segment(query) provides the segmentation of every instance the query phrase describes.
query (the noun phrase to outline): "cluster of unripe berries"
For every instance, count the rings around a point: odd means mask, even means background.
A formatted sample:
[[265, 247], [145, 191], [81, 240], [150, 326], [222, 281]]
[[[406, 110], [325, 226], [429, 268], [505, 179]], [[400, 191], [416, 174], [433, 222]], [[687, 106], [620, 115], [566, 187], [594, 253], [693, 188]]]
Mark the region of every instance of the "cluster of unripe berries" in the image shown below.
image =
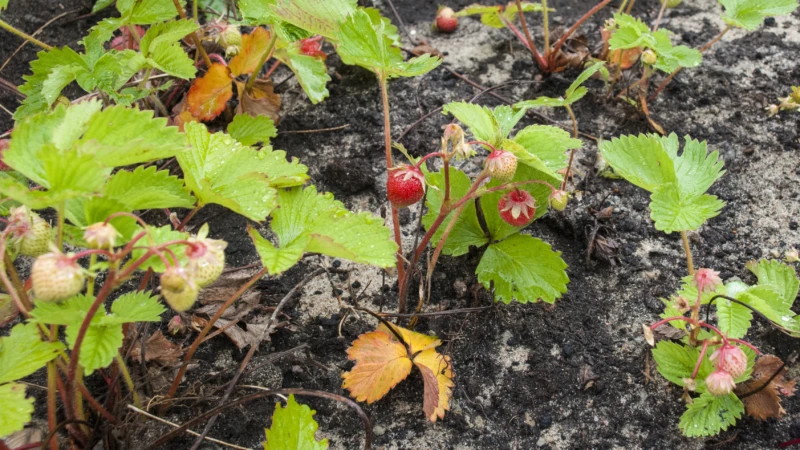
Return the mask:
[[[36, 299], [45, 302], [56, 302], [65, 300], [78, 294], [83, 291], [88, 273], [78, 264], [76, 256], [70, 253], [64, 253], [52, 244], [53, 231], [50, 225], [39, 216], [23, 206], [12, 210], [9, 219], [9, 226], [15, 229], [9, 242], [15, 247], [20, 254], [36, 258], [31, 268], [31, 279], [33, 292]], [[185, 267], [169, 265], [161, 276], [161, 293], [169, 305], [176, 311], [184, 311], [190, 308], [195, 302], [201, 289], [213, 283], [222, 273], [225, 262], [224, 251], [227, 245], [225, 241], [210, 239], [203, 237], [192, 237], [187, 241], [186, 252], [188, 262]], [[115, 247], [119, 233], [110, 223], [95, 223], [84, 230], [83, 238], [90, 249], [111, 251]]]
[[[404, 208], [419, 202], [425, 194], [425, 177], [418, 166], [412, 166], [402, 165], [389, 170], [387, 182], [387, 197], [394, 208]], [[526, 190], [514, 188], [502, 196], [498, 202], [497, 206], [500, 218], [513, 227], [523, 227], [529, 224], [534, 220], [536, 211], [536, 202], [533, 196]], [[512, 180], [517, 170], [518, 160], [514, 154], [508, 151], [500, 150], [493, 150], [484, 162], [484, 171], [487, 176], [502, 183], [507, 183]], [[558, 211], [564, 211], [568, 200], [568, 194], [561, 190], [554, 190], [549, 198], [551, 207]]]
[[744, 352], [737, 346], [728, 343], [724, 343], [710, 356], [710, 360], [715, 363], [716, 370], [705, 378], [706, 387], [709, 393], [718, 396], [730, 394], [736, 386], [735, 380], [743, 375], [746, 371], [748, 360]]

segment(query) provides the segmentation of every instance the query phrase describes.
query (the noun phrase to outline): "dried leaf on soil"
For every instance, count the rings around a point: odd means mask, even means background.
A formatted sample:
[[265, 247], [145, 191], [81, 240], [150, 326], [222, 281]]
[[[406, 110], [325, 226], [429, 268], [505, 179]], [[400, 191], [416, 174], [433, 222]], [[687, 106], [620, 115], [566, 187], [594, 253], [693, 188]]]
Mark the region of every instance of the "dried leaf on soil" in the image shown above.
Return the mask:
[[[795, 394], [795, 380], [787, 379], [785, 367], [767, 386], [754, 394], [741, 398], [745, 406], [746, 413], [750, 416], [763, 420], [771, 418], [781, 418], [785, 412], [781, 405], [779, 395], [789, 397]], [[749, 381], [740, 384], [735, 388], [735, 393], [740, 396], [759, 389], [780, 368], [783, 363], [779, 358], [773, 355], [764, 355], [757, 360], [753, 369], [752, 377]]]
[[278, 125], [280, 118], [281, 97], [274, 92], [272, 81], [267, 79], [260, 79], [255, 81], [251, 89], [246, 91], [244, 83], [237, 82], [240, 102], [236, 110], [236, 114], [247, 114], [254, 117], [262, 115], [270, 117]]
[[372, 403], [386, 395], [390, 390], [409, 375], [413, 363], [421, 372], [424, 384], [424, 398], [423, 409], [427, 418], [432, 422], [444, 417], [445, 411], [449, 410], [449, 400], [452, 395], [453, 373], [449, 356], [439, 354], [434, 349], [442, 343], [438, 338], [419, 333], [399, 327], [393, 326], [394, 331], [402, 337], [405, 343], [399, 341], [394, 333], [382, 324], [375, 331], [362, 334], [347, 351], [349, 358], [357, 362], [351, 371], [343, 374], [343, 387], [349, 389], [351, 396], [359, 401], [366, 401]]
[[187, 102], [190, 111], [193, 116], [202, 121], [210, 121], [217, 117], [225, 108], [233, 94], [231, 89], [232, 83], [231, 72], [229, 68], [222, 64], [214, 63], [203, 77], [195, 79], [188, 93]]
[[[155, 331], [145, 343], [145, 361], [149, 362], [153, 361], [166, 366], [172, 365], [180, 359], [183, 354], [183, 350], [179, 345], [175, 344], [169, 340], [162, 334], [160, 330]], [[137, 341], [133, 346], [130, 356], [134, 361], [141, 362], [141, 341]]]

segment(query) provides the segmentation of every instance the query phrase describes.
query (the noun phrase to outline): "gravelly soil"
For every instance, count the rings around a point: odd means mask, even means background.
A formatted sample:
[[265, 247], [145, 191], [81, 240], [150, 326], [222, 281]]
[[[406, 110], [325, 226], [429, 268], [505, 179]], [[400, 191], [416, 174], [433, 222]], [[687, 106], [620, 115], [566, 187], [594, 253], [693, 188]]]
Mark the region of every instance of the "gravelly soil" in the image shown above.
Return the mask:
[[[652, 381], [645, 376], [648, 349], [640, 334], [641, 323], [654, 319], [661, 310], [660, 298], [672, 294], [686, 270], [679, 236], [655, 232], [649, 217], [647, 194], [627, 183], [594, 176], [596, 143], [588, 138], [577, 158], [579, 173], [575, 188], [583, 193], [563, 214], [549, 214], [525, 231], [550, 242], [569, 264], [570, 290], [554, 308], [542, 305], [500, 305], [480, 315], [452, 316], [422, 321], [417, 330], [442, 336], [457, 376], [451, 410], [443, 421], [431, 425], [422, 417], [422, 380], [416, 373], [378, 402], [364, 407], [372, 419], [378, 446], [386, 448], [464, 449], [477, 448], [699, 448], [725, 441], [724, 449], [774, 448], [776, 444], [800, 436], [800, 399], [785, 400], [786, 417], [779, 421], [761, 422], [746, 418], [714, 440], [683, 439], [676, 426], [683, 408], [679, 393], [651, 369]], [[719, 269], [724, 277], [753, 282], [744, 262], [799, 246], [800, 114], [767, 118], [764, 108], [800, 82], [800, 14], [796, 13], [748, 34], [733, 32], [706, 54], [702, 67], [684, 71], [651, 106], [653, 117], [669, 131], [707, 141], [724, 157], [727, 173], [710, 191], [729, 203], [726, 208], [691, 238], [697, 266]], [[311, 106], [292, 79], [279, 87], [285, 101], [280, 131], [349, 126], [345, 130], [314, 134], [280, 134], [273, 144], [309, 165], [313, 181], [322, 190], [330, 190], [352, 209], [380, 212], [384, 206], [382, 132], [379, 91], [374, 76], [361, 69], [342, 65], [335, 55], [327, 59], [333, 75], [329, 100]], [[578, 72], [568, 71], [539, 80], [529, 57], [509, 33], [484, 27], [475, 19], [464, 19], [455, 35], [432, 34], [429, 24], [437, 4], [423, 0], [395, 0], [395, 5], [415, 39], [424, 38], [444, 53], [446, 65], [487, 87], [515, 81], [497, 92], [515, 100], [561, 94]], [[348, 318], [338, 338], [339, 308], [326, 278], [311, 283], [290, 313], [294, 327], [275, 334], [268, 351], [277, 352], [308, 343], [313, 364], [302, 353], [268, 363], [244, 381], [268, 387], [302, 387], [342, 393], [340, 373], [351, 366], [344, 351], [356, 336], [374, 326], [372, 321]], [[423, 114], [450, 101], [471, 98], [477, 91], [441, 68], [421, 78], [391, 82], [393, 136], [397, 136]], [[605, 100], [601, 82], [589, 81], [590, 93], [575, 109], [582, 132], [603, 138], [648, 131], [646, 122], [631, 105]], [[474, 287], [479, 251], [460, 258], [442, 258], [435, 280], [432, 307], [456, 308], [489, 303], [486, 294], [460, 296], [456, 284]], [[662, 26], [675, 32], [674, 41], [700, 47], [721, 29], [720, 8], [713, 0], [698, 0], [668, 11]], [[228, 412], [212, 429], [211, 436], [257, 448], [274, 403], [266, 401]], [[308, 399], [316, 410], [322, 436], [330, 437], [333, 448], [357, 448], [364, 438], [358, 419], [341, 405]], [[198, 215], [197, 224], [209, 217], [213, 234], [231, 241], [227, 256], [233, 266], [256, 262], [256, 255], [244, 232], [245, 220], [211, 208]], [[620, 243], [619, 266], [586, 258], [586, 227], [592, 223], [591, 209], [614, 206], [609, 233]], [[196, 357], [205, 362], [189, 373], [188, 384], [196, 383], [212, 373], [236, 367], [244, 354], [219, 338], [203, 348]], [[348, 283], [366, 287], [362, 303], [393, 307], [395, 290], [383, 286], [380, 272], [343, 264], [354, 270], [349, 279], [333, 279], [348, 299]], [[446, 117], [436, 113], [404, 137], [402, 143], [416, 155], [435, 150]], [[315, 257], [278, 279], [260, 282], [264, 304], [274, 304], [317, 263]], [[785, 358], [800, 345], [776, 331], [756, 324], [751, 339], [765, 351]], [[552, 1], [554, 24], [567, 25], [591, 6], [590, 1]], [[52, 28], [40, 37], [50, 43], [74, 44], [85, 22]], [[29, 47], [0, 75], [17, 84], [33, 54]], [[213, 401], [173, 409], [169, 418], [178, 422], [217, 404]], [[657, 0], [638, 0], [633, 13], [651, 23], [659, 9]], [[611, 12], [605, 10], [581, 28], [594, 46], [599, 40], [599, 27]], [[8, 20], [30, 32], [38, 25], [32, 17], [11, 8]], [[144, 444], [167, 430], [160, 425], [135, 431]], [[404, 217], [406, 238], [410, 246], [418, 210]], [[562, 111], [547, 110], [542, 113], [567, 128], [570, 120]], [[18, 45], [12, 37], [0, 42], [5, 55]], [[375, 2], [388, 17], [395, 18], [385, 2]], [[460, 0], [445, 2], [456, 9], [472, 2]], [[173, 448], [189, 448], [190, 440], [178, 440]], [[15, 105], [0, 93], [0, 102], [11, 110]], [[532, 23], [532, 33], [541, 35], [541, 24]], [[279, 69], [274, 78], [280, 81], [289, 74]], [[586, 389], [586, 374], [592, 373], [593, 384]], [[486, 95], [478, 103], [498, 104]], [[195, 385], [195, 392], [204, 393], [209, 387]], [[542, 122], [526, 118], [520, 126]], [[79, 2], [62, 2], [67, 10]], [[12, 125], [3, 116], [2, 129]]]

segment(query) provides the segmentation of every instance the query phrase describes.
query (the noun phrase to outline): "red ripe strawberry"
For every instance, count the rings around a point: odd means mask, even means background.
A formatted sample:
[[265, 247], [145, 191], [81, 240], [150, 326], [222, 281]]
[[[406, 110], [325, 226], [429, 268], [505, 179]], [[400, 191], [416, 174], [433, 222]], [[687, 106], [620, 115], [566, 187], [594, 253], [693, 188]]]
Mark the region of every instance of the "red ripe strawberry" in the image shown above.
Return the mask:
[[387, 181], [387, 197], [394, 208], [404, 208], [416, 203], [422, 198], [425, 192], [425, 185], [424, 176], [419, 168], [405, 165], [390, 169]]
[[440, 7], [437, 13], [435, 24], [435, 28], [440, 32], [445, 33], [451, 33], [455, 31], [458, 25], [458, 20], [454, 12], [451, 8], [447, 7]]
[[190, 277], [186, 270], [180, 267], [168, 267], [161, 276], [160, 281], [162, 295], [173, 310], [180, 312], [185, 311], [192, 307], [198, 297], [199, 291], [198, 287]]
[[188, 270], [197, 286], [203, 288], [213, 283], [222, 273], [225, 263], [225, 255], [224, 251], [227, 246], [227, 242], [220, 240], [191, 238], [189, 242], [193, 242], [196, 246], [187, 247], [186, 253], [189, 258]]
[[307, 56], [310, 56], [324, 60], [327, 56], [327, 54], [321, 50], [322, 44], [322, 36], [315, 36], [313, 37], [307, 38], [300, 41], [300, 49], [301, 53]]
[[82, 291], [85, 280], [83, 270], [71, 257], [58, 251], [54, 251], [40, 256], [35, 260], [31, 268], [31, 278], [33, 291], [37, 300], [48, 302], [61, 301], [78, 294]]
[[513, 153], [502, 150], [493, 150], [485, 160], [485, 168], [489, 176], [493, 179], [504, 183], [510, 181], [513, 177], [516, 171], [518, 163], [517, 158]]
[[509, 192], [502, 196], [498, 203], [498, 209], [501, 219], [510, 225], [517, 227], [523, 227], [531, 223], [535, 216], [536, 209], [535, 200], [531, 194], [527, 191], [518, 189]]

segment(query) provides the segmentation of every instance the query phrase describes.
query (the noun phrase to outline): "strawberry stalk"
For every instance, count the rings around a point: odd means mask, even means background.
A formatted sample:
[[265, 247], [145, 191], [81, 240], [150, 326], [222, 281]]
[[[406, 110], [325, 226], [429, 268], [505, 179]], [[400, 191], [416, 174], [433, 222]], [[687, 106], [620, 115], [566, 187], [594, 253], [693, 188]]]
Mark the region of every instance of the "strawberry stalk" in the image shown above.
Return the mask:
[[48, 51], [52, 50], [53, 47], [40, 41], [32, 36], [25, 33], [21, 31], [4, 21], [0, 19], [0, 28], [4, 29], [19, 37], [40, 47]]
[[549, 54], [548, 67], [551, 68], [553, 61], [552, 62], [553, 55], [557, 55], [563, 45], [580, 26], [593, 15], [608, 4], [612, 0], [603, 0], [585, 14], [571, 27], [567, 30], [555, 44]]
[[[205, 50], [196, 32], [193, 32], [189, 35], [197, 50], [203, 58], [204, 61], [207, 67], [212, 67], [212, 62]], [[179, 0], [173, 0], [176, 9], [182, 20], [187, 18], [186, 14]], [[195, 15], [194, 19], [196, 22], [197, 18]]]

